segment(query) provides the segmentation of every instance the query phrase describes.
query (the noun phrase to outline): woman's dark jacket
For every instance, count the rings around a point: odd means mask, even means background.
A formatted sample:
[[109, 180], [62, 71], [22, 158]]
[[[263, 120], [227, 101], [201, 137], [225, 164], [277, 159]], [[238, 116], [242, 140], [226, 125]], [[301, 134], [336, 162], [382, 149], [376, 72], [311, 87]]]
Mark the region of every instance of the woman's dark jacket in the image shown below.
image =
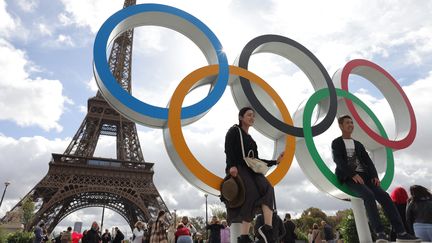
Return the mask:
[[407, 225], [412, 233], [413, 232], [413, 224], [415, 223], [419, 223], [432, 224], [432, 198], [428, 197], [426, 198], [421, 198], [414, 201], [412, 199], [408, 204], [408, 205], [406, 209], [406, 217]]
[[[227, 173], [232, 166], [243, 166], [247, 167], [247, 165], [243, 158], [243, 154], [241, 148], [241, 143], [239, 134], [238, 125], [235, 125], [229, 129], [226, 135], [225, 142], [226, 166]], [[244, 131], [240, 128], [242, 134], [245, 152], [247, 157], [248, 151], [252, 150], [254, 154], [255, 158], [259, 158], [257, 149], [257, 145], [251, 136]], [[259, 159], [271, 166], [276, 164], [276, 160], [271, 160]]]

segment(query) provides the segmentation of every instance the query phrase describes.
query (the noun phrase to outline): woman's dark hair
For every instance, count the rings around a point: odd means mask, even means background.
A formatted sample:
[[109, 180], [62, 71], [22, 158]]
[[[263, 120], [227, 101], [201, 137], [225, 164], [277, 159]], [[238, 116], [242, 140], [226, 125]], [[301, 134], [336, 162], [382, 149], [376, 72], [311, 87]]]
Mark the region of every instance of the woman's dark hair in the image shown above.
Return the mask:
[[238, 124], [241, 128], [241, 122], [240, 117], [243, 117], [246, 112], [250, 110], [255, 111], [250, 107], [242, 107], [244, 108], [240, 109], [238, 116], [239, 116], [239, 124]]
[[158, 216], [156, 220], [156, 224], [159, 220], [159, 218], [165, 214], [165, 211], [164, 210], [160, 210], [158, 213]]
[[410, 191], [412, 198], [413, 201], [416, 201], [422, 198], [431, 198], [432, 200], [432, 195], [427, 188], [424, 187], [419, 185], [414, 185], [410, 187]]
[[158, 213], [158, 218], [164, 215], [165, 213], [165, 211], [164, 210], [160, 210]]

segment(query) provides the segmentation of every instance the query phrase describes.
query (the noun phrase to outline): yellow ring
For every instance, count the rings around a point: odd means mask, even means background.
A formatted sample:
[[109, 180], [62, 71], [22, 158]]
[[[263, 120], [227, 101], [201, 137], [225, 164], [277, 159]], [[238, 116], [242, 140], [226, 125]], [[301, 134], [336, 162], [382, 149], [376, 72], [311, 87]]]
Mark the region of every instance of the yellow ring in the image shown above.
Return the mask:
[[[184, 78], [177, 87], [170, 101], [168, 117], [168, 127], [173, 146], [178, 155], [190, 172], [198, 179], [212, 188], [219, 191], [221, 183], [223, 179], [205, 168], [195, 157], [187, 146], [182, 132], [180, 116], [183, 102], [186, 95], [194, 84], [206, 77], [218, 74], [218, 65], [211, 65], [197, 69]], [[253, 82], [258, 85], [271, 96], [282, 115], [283, 121], [290, 125], [293, 125], [292, 119], [286, 106], [278, 94], [261, 78], [248, 70], [235, 66], [229, 65], [229, 73], [232, 75], [237, 75], [245, 78]], [[281, 162], [274, 171], [266, 177], [273, 186], [280, 182], [286, 174], [291, 166], [295, 150], [295, 137], [290, 135], [286, 135], [285, 146], [285, 153]]]

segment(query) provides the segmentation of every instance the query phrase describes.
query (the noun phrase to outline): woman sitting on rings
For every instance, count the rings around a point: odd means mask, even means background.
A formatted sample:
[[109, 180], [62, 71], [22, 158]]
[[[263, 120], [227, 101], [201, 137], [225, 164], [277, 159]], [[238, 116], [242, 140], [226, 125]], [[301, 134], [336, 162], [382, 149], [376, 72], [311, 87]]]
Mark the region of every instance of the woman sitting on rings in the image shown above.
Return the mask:
[[[256, 173], [248, 166], [243, 158], [243, 154], [242, 150], [246, 151], [246, 155], [251, 149], [254, 152], [255, 158], [258, 158], [257, 144], [249, 134], [249, 128], [255, 123], [255, 114], [253, 109], [249, 107], [244, 107], [239, 112], [239, 124], [232, 127], [228, 130], [225, 140], [226, 166], [226, 173], [233, 177], [237, 177], [239, 175], [243, 182], [245, 190], [245, 199], [243, 204], [236, 208], [227, 208], [227, 214], [229, 222], [241, 222], [241, 235], [237, 242], [244, 243], [252, 242], [248, 235], [251, 222], [260, 209], [264, 216], [264, 225], [259, 228], [258, 232], [266, 243], [274, 242], [272, 231], [272, 218], [274, 203], [274, 189], [270, 183], [264, 175], [260, 173]], [[261, 160], [267, 163], [269, 167], [280, 163], [283, 153], [281, 153], [277, 160]], [[244, 148], [241, 147], [240, 132], [243, 140]]]

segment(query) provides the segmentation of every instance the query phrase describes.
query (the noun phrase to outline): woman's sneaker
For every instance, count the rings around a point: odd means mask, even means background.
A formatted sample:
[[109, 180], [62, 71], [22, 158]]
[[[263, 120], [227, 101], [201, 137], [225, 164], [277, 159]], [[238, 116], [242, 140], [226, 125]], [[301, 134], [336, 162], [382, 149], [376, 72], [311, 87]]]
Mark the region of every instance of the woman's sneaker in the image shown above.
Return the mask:
[[421, 242], [421, 239], [418, 238], [412, 235], [405, 232], [401, 234], [397, 234], [396, 242]]
[[272, 227], [268, 225], [264, 225], [258, 228], [258, 232], [263, 239], [265, 243], [274, 243]]

